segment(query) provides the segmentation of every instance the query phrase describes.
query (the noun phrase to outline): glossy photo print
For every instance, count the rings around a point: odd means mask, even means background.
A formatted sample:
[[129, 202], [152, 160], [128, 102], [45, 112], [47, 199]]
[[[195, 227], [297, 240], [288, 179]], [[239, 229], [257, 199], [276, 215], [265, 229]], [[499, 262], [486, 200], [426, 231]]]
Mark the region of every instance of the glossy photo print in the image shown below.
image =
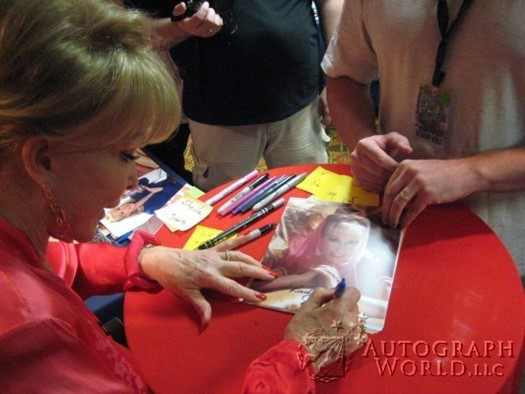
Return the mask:
[[403, 231], [382, 226], [379, 209], [310, 199], [290, 198], [274, 235], [263, 258], [262, 263], [279, 273], [279, 277], [270, 282], [262, 281], [253, 281], [250, 286], [267, 294], [267, 300], [257, 305], [293, 313], [309, 296], [316, 287], [334, 288], [344, 278], [347, 286], [358, 288], [362, 295], [359, 305], [361, 313], [367, 316], [367, 329], [371, 332], [377, 332], [383, 328], [394, 277], [395, 269]]

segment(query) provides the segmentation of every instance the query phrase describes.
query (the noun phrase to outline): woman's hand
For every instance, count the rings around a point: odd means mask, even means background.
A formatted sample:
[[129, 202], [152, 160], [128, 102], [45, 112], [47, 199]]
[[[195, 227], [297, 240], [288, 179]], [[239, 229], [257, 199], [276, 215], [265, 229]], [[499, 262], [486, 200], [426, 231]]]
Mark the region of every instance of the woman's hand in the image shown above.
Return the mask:
[[[348, 356], [366, 342], [367, 336], [364, 331], [362, 318], [358, 317], [358, 308], [357, 303], [361, 297], [358, 289], [348, 287], [340, 298], [335, 298], [335, 289], [317, 288], [309, 298], [296, 313], [286, 328], [284, 337], [301, 343], [307, 349], [314, 369], [314, 373], [320, 380], [332, 371], [335, 374], [346, 372], [348, 365], [344, 366], [340, 364], [342, 359], [349, 360]], [[333, 369], [334, 365], [345, 368], [344, 371], [337, 371]]]
[[240, 236], [223, 242], [212, 249], [189, 251], [159, 246], [143, 249], [138, 257], [143, 272], [146, 277], [157, 282], [191, 304], [200, 316], [202, 326], [208, 324], [211, 318], [211, 307], [200, 291], [205, 288], [214, 289], [225, 294], [254, 302], [264, 299], [264, 295], [254, 290], [246, 288], [231, 278], [247, 277], [265, 280], [275, 279], [267, 270], [263, 269], [260, 263], [251, 257], [239, 251], [230, 250], [243, 244], [249, 240], [248, 236]]

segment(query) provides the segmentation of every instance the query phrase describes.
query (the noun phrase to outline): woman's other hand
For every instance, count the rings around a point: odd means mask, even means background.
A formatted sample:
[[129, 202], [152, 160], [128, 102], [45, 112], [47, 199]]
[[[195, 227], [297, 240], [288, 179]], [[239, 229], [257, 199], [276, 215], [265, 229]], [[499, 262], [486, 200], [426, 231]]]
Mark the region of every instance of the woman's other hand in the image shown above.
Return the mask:
[[157, 282], [191, 304], [199, 315], [203, 326], [209, 323], [211, 316], [211, 307], [200, 291], [207, 288], [216, 290], [227, 295], [255, 302], [265, 299], [264, 295], [254, 290], [247, 288], [231, 278], [239, 278], [243, 277], [270, 280], [275, 278], [267, 270], [263, 269], [259, 262], [243, 252], [231, 250], [243, 244], [250, 239], [246, 236], [240, 236], [223, 242], [212, 249], [190, 251], [159, 246], [143, 249], [139, 257], [140, 265], [145, 276]]

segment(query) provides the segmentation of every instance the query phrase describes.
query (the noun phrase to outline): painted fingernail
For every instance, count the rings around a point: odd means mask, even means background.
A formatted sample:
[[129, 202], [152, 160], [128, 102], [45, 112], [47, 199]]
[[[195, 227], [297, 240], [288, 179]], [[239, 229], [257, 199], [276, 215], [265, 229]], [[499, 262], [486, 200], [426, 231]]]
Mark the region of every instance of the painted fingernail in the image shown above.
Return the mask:
[[265, 294], [258, 292], [255, 294], [258, 299], [265, 300], [267, 299], [267, 296]]
[[275, 278], [280, 276], [280, 273], [276, 271], [269, 271], [271, 272], [267, 272], [272, 276], [275, 277]]
[[261, 264], [261, 267], [266, 270], [269, 271], [273, 270], [269, 267], [263, 264]]

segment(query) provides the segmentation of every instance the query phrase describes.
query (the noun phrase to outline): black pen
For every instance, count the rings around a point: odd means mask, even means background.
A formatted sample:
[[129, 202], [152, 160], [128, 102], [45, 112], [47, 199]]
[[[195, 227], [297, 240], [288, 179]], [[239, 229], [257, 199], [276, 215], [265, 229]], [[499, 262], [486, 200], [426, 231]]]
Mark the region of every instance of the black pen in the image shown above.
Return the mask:
[[275, 227], [275, 224], [271, 223], [263, 226], [246, 234], [247, 237], [248, 235], [248, 242], [258, 238], [270, 231]]
[[207, 249], [216, 245], [227, 238], [235, 234], [257, 221], [264, 217], [273, 211], [281, 206], [285, 203], [285, 199], [281, 198], [273, 203], [261, 209], [252, 215], [231, 227], [219, 234], [215, 237], [209, 240], [198, 246], [199, 250]]

